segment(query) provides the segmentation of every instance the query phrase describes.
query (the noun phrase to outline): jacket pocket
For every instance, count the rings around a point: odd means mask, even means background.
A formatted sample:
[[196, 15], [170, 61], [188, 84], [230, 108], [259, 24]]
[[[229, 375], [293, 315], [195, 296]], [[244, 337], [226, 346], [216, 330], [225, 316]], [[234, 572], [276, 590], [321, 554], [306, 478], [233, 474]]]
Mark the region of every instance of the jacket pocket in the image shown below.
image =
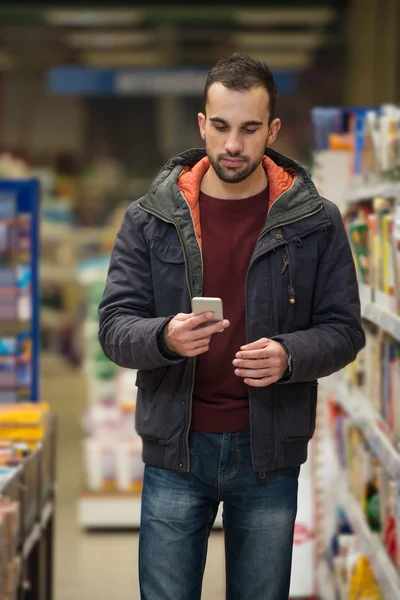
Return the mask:
[[153, 292], [155, 316], [167, 316], [181, 312], [190, 312], [190, 303], [185, 265], [185, 260], [183, 250], [179, 243], [174, 243], [153, 239], [150, 243], [151, 271], [151, 283]]
[[303, 383], [289, 384], [283, 388], [276, 390], [275, 403], [275, 420], [277, 436], [282, 439], [295, 440], [293, 439], [307, 440], [311, 438], [315, 430], [316, 417], [317, 395], [318, 384], [316, 380], [311, 382]]
[[165, 419], [160, 419], [158, 414], [160, 410], [158, 400], [163, 396], [160, 396], [161, 383], [168, 367], [162, 367], [150, 370], [141, 370], [137, 372], [136, 384], [138, 391], [135, 415], [135, 424], [137, 432], [142, 438], [159, 442], [168, 438], [168, 425]]
[[147, 370], [139, 370], [137, 373], [136, 382], [136, 386], [147, 391], [153, 391], [157, 389], [161, 382], [165, 374], [167, 367], [160, 367], [155, 369]]
[[184, 256], [182, 247], [180, 244], [164, 242], [160, 240], [153, 239], [151, 242], [151, 247], [156, 257], [163, 263], [180, 264], [184, 263]]

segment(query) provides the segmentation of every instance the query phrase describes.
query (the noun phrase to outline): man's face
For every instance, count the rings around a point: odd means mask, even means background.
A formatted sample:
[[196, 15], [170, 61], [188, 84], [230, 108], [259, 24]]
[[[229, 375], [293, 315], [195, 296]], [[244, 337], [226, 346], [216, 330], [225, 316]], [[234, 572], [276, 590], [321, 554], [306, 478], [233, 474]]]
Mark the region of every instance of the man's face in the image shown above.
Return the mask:
[[265, 147], [274, 141], [280, 128], [280, 121], [276, 118], [269, 126], [269, 94], [263, 87], [255, 87], [247, 91], [236, 91], [228, 89], [221, 83], [214, 83], [209, 87], [206, 109], [206, 115], [199, 114], [198, 118], [201, 137], [206, 142], [206, 151], [211, 164], [220, 179], [227, 183], [238, 183], [243, 181], [253, 173], [261, 163], [264, 153]]

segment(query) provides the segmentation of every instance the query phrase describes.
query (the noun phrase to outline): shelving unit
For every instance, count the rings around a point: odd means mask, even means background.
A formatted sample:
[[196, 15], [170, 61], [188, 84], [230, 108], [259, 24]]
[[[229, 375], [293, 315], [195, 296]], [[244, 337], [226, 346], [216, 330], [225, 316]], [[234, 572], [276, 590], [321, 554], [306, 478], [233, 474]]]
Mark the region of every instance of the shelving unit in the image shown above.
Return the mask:
[[[384, 142], [377, 132], [382, 132], [386, 124], [398, 123], [400, 111], [387, 105], [382, 111], [352, 108], [325, 110], [322, 120], [318, 108], [312, 117], [319, 146], [315, 151], [315, 180], [322, 195], [336, 202], [345, 218], [358, 275], [362, 317], [366, 325], [367, 347], [355, 366], [320, 381], [319, 418], [317, 422], [317, 456], [321, 464], [317, 473], [319, 493], [319, 561], [317, 575], [319, 594], [323, 600], [347, 600], [349, 591], [343, 587], [342, 576], [360, 584], [360, 579], [353, 579], [354, 572], [343, 575], [343, 569], [356, 564], [346, 551], [346, 542], [338, 536], [353, 535], [352, 553], [361, 552], [367, 559], [385, 600], [397, 600], [400, 596], [400, 557], [393, 549], [393, 535], [399, 545], [400, 450], [395, 443], [398, 424], [394, 402], [399, 402], [397, 382], [397, 352], [400, 339], [399, 280], [399, 215], [400, 181], [396, 180], [400, 159], [397, 143], [391, 130]], [[335, 198], [335, 181], [342, 175], [347, 187], [343, 192], [343, 185], [339, 184], [340, 194]], [[393, 517], [393, 505], [396, 513], [394, 529], [390, 529]], [[351, 531], [346, 530], [346, 518]]]
[[[343, 509], [354, 534], [357, 536], [358, 546], [361, 552], [368, 558], [385, 600], [397, 600], [400, 596], [400, 575], [391, 561], [378, 535], [371, 531], [361, 506], [348, 487], [346, 472], [342, 470], [334, 450], [326, 424], [319, 422], [316, 435], [319, 456], [330, 455], [331, 479], [329, 484], [325, 486], [325, 497], [322, 492], [318, 503], [325, 503], [329, 500]], [[333, 376], [325, 380], [321, 385], [320, 413], [326, 411], [325, 406], [328, 396], [334, 395], [335, 401], [350, 415], [352, 420], [362, 429], [372, 450], [393, 476], [397, 473], [399, 457], [374, 420], [374, 412], [369, 402], [358, 395], [353, 396], [353, 392], [339, 376]], [[321, 600], [334, 600], [338, 597], [342, 600], [339, 586], [330, 567], [323, 556], [329, 551], [326, 547], [328, 537], [325, 532], [320, 532], [320, 544], [322, 544], [317, 574], [318, 589]], [[362, 409], [370, 415], [362, 417]], [[323, 416], [319, 419], [324, 420]]]
[[0, 180], [0, 337], [15, 345], [15, 349], [0, 357], [4, 363], [0, 380], [0, 391], [2, 402], [28, 401], [37, 402], [39, 398], [39, 271], [39, 209], [40, 197], [38, 181], [30, 180]]
[[19, 587], [18, 600], [53, 600], [53, 574], [54, 558], [53, 543], [55, 508], [55, 488], [56, 418], [52, 415], [49, 420], [46, 435], [35, 450], [9, 480], [0, 489], [0, 497], [17, 502], [20, 508], [20, 525], [17, 546], [17, 555], [20, 559]]
[[348, 384], [345, 379], [339, 375], [329, 377], [322, 385], [327, 392], [333, 394], [336, 402], [342, 409], [348, 413], [353, 421], [362, 431], [373, 453], [379, 460], [394, 480], [400, 480], [400, 455], [391, 442], [389, 438], [389, 433], [387, 425], [382, 418], [378, 415], [368, 399], [360, 390], [355, 387]]
[[370, 286], [363, 284], [359, 285], [361, 304], [361, 311], [362, 317], [371, 323], [381, 328], [395, 339], [400, 341], [400, 316], [387, 308], [387, 306], [382, 306], [377, 302], [373, 302], [373, 292]]
[[347, 202], [350, 204], [368, 200], [375, 197], [386, 197], [388, 198], [398, 196], [400, 195], [400, 183], [396, 182], [386, 182], [384, 183], [380, 183], [354, 187], [349, 189], [347, 196]]
[[[22, 600], [53, 600], [53, 540], [55, 505], [55, 469], [56, 421], [47, 406], [40, 403], [39, 371], [40, 341], [39, 287], [39, 215], [40, 197], [39, 182], [35, 179], [0, 179], [0, 305], [1, 371], [0, 376], [1, 418], [0, 439], [3, 443], [0, 484], [0, 497], [2, 501], [2, 540], [6, 545], [6, 552], [1, 553], [1, 582], [6, 581], [7, 590], [0, 589], [0, 597]], [[12, 513], [13, 529], [9, 530], [10, 517]]]
[[378, 537], [372, 533], [366, 521], [360, 505], [354, 498], [348, 489], [345, 483], [346, 475], [342, 473], [337, 483], [338, 499], [340, 503], [345, 509], [347, 517], [354, 532], [357, 536], [361, 551], [368, 557], [375, 575], [380, 585], [384, 598], [396, 600], [395, 599], [400, 598], [400, 577], [394, 566], [390, 560]]

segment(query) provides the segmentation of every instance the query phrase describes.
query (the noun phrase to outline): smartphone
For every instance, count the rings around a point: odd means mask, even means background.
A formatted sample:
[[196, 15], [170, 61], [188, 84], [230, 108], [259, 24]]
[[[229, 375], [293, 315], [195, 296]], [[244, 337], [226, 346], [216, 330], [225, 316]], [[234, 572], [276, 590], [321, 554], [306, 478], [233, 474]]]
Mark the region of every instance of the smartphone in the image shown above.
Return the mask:
[[[198, 314], [206, 312], [213, 312], [214, 314], [213, 318], [202, 325], [203, 326], [219, 321], [221, 321], [224, 319], [223, 314], [223, 304], [221, 298], [205, 297], [193, 297], [192, 300], [192, 311], [194, 314]], [[219, 330], [222, 332], [223, 330]]]

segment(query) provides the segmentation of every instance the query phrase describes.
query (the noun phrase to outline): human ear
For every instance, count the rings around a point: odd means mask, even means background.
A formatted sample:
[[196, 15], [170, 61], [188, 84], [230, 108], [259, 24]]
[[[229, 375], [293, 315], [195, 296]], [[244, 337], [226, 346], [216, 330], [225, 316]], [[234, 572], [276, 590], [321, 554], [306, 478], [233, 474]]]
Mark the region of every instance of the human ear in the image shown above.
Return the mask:
[[281, 120], [277, 118], [272, 121], [270, 125], [268, 134], [267, 143], [266, 145], [268, 146], [272, 145], [275, 141], [281, 127]]
[[206, 117], [203, 113], [199, 113], [198, 116], [198, 123], [201, 137], [203, 141], [205, 141], [206, 135], [205, 131]]

